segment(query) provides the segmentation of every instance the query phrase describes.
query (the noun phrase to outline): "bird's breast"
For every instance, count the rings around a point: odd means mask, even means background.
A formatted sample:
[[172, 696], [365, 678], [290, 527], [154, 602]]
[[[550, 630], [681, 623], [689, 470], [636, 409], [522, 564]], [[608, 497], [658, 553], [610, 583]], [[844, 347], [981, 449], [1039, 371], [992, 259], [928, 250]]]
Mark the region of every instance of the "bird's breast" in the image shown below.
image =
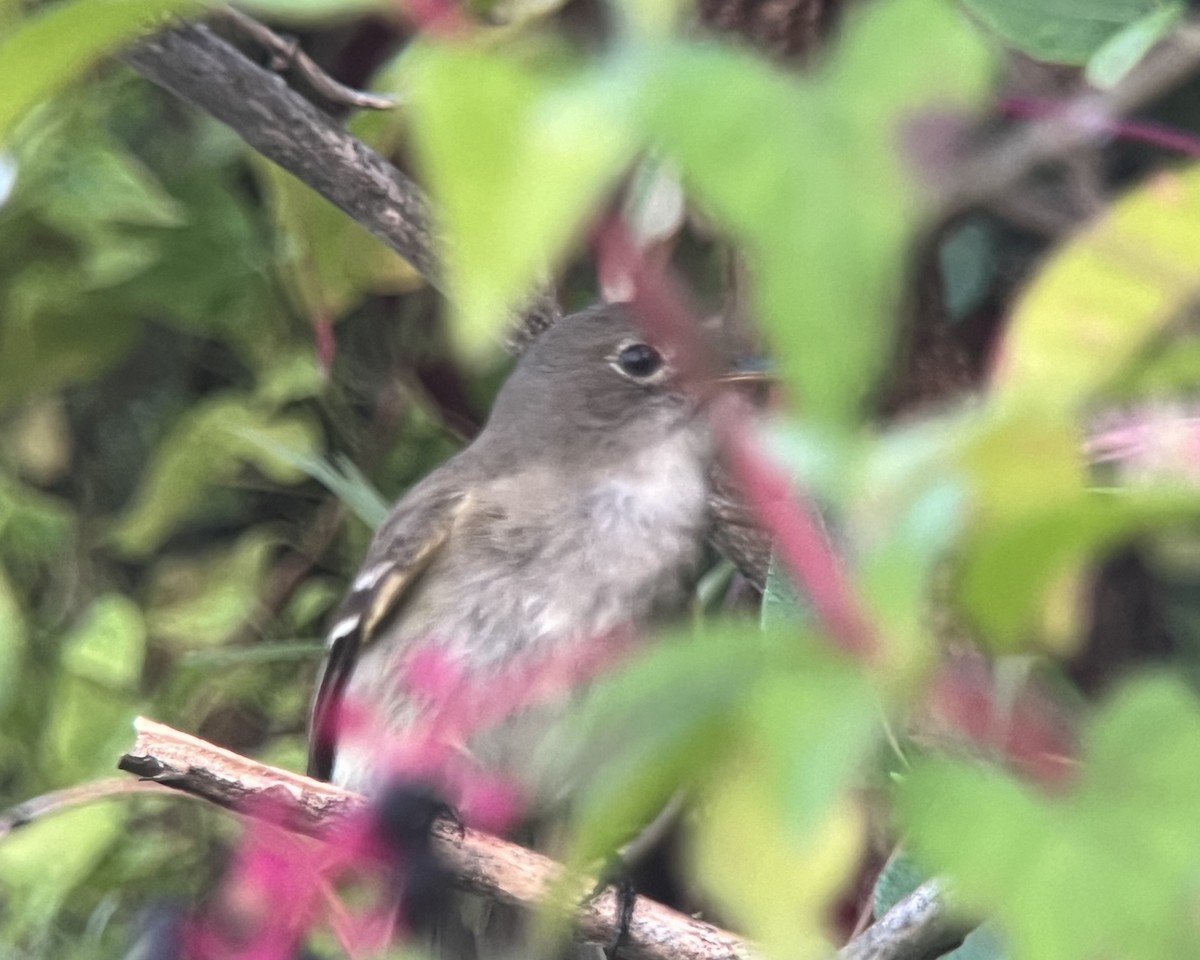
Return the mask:
[[[534, 468], [490, 481], [473, 494], [477, 502], [455, 527], [448, 542], [395, 617], [360, 662], [351, 683], [352, 692], [385, 704], [392, 728], [408, 728], [424, 709], [395, 689], [395, 678], [403, 672], [403, 658], [422, 645], [432, 646], [482, 687], [516, 676], [547, 658], [579, 655], [590, 660], [603, 645], [682, 607], [702, 553], [707, 491], [705, 463], [693, 448], [680, 444], [584, 474]], [[540, 709], [489, 733], [486, 766], [501, 770], [519, 767], [547, 726], [545, 710]]]

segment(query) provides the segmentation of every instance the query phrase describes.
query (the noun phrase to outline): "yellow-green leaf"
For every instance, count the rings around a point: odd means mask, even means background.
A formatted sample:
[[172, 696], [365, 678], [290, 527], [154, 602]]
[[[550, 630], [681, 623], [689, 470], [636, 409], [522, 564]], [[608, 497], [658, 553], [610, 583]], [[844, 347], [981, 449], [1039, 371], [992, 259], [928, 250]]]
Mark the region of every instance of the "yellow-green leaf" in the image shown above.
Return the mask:
[[1016, 306], [995, 379], [995, 404], [1036, 408], [1043, 417], [1074, 412], [1120, 375], [1134, 354], [1200, 292], [1200, 166], [1162, 172], [1124, 197], [1101, 219], [1055, 253]]
[[7, 139], [16, 123], [33, 107], [56, 93], [88, 69], [100, 58], [125, 42], [161, 24], [170, 15], [201, 11], [205, 5], [197, 0], [69, 0], [39, 10], [22, 21], [0, 40], [0, 62], [4, 65], [5, 87], [0, 102], [0, 144]]

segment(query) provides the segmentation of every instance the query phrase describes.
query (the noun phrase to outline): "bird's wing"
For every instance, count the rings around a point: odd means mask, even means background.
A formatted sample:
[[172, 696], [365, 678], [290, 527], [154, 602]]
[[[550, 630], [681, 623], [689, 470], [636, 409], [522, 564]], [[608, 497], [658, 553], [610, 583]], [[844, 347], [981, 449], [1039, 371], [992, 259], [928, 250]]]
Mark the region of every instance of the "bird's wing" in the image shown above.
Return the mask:
[[362, 650], [373, 641], [381, 624], [400, 604], [449, 538], [453, 526], [470, 499], [458, 484], [445, 483], [446, 473], [439, 471], [426, 479], [397, 504], [376, 533], [361, 569], [337, 612], [327, 639], [327, 653], [311, 709], [309, 737], [308, 775], [325, 781], [331, 778], [335, 752], [336, 717], [344, 690]]

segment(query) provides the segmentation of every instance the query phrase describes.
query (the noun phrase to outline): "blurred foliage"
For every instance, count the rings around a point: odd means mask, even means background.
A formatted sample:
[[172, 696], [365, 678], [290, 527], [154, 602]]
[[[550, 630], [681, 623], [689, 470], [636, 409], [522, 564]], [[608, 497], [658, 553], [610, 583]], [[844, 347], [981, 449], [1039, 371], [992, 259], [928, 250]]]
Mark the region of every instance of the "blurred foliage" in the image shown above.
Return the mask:
[[[758, 434], [764, 450], [820, 505], [826, 538], [875, 631], [876, 655], [861, 662], [835, 650], [814, 605], [775, 559], [757, 624], [715, 614], [667, 635], [627, 670], [599, 684], [532, 775], [582, 790], [569, 856], [583, 866], [609, 851], [682, 789], [699, 799], [686, 831], [687, 873], [706, 899], [772, 956], [819, 957], [832, 933], [827, 918], [887, 830], [912, 847], [883, 870], [874, 896], [881, 911], [928, 874], [946, 874], [957, 905], [991, 922], [957, 956], [1168, 957], [1194, 949], [1200, 709], [1186, 681], [1200, 676], [1200, 584], [1195, 487], [1152, 474], [1135, 483], [1091, 468], [1083, 450], [1095, 414], [1111, 405], [1195, 391], [1200, 374], [1185, 318], [1200, 291], [1200, 172], [1176, 166], [1136, 182], [1085, 230], [1064, 240], [1016, 295], [992, 304], [1009, 240], [995, 222], [974, 214], [946, 228], [934, 253], [948, 325], [993, 308], [1009, 316], [990, 390], [893, 423], [878, 423], [868, 404], [897, 354], [897, 314], [942, 168], [918, 147], [943, 120], [964, 129], [986, 104], [1000, 61], [994, 38], [1045, 61], [1086, 65], [1093, 83], [1114, 84], [1177, 19], [1178, 3], [1062, 0], [1040, 6], [971, 0], [882, 0], [852, 7], [824, 61], [802, 76], [690, 29], [685, 3], [616, 2], [613, 37], [586, 53], [544, 25], [555, 4], [510, 12], [535, 28], [479, 27], [463, 37], [422, 36], [366, 79], [401, 96], [396, 116], [354, 118], [354, 132], [419, 168], [448, 240], [446, 325], [412, 269], [299, 183], [255, 157], [230, 133], [99, 59], [180, 4], [76, 0], [30, 10], [0, 3], [0, 55], [10, 87], [0, 114], [0, 798], [10, 803], [107, 774], [141, 711], [270, 762], [302, 766], [305, 717], [322, 627], [386, 502], [447, 456], [477, 424], [498, 376], [497, 345], [507, 313], [533, 287], [564, 268], [563, 301], [583, 299], [577, 244], [635, 164], [676, 177], [694, 208], [691, 242], [741, 253], [754, 311], [796, 409], [773, 412]], [[167, 896], [191, 903], [211, 888], [238, 824], [190, 800], [154, 795], [101, 801], [21, 828], [0, 841], [0, 954], [29, 958], [122, 956], [145, 909]], [[994, 725], [1019, 727], [1026, 679], [1045, 674], [1056, 692], [1091, 626], [1081, 586], [1105, 551], [1136, 536], [1151, 545], [1169, 588], [1175, 659], [1095, 705], [1061, 692], [1062, 714], [1078, 713], [1083, 745], [1064, 783], [1019, 780]], [[944, 648], [972, 642], [997, 661], [993, 700], [941, 731], [928, 719]], [[304, 23], [316, 47], [338, 33], [322, 17], [351, 17], [376, 4], [271, 0], [253, 9]], [[717, 573], [696, 605], [713, 610]]]

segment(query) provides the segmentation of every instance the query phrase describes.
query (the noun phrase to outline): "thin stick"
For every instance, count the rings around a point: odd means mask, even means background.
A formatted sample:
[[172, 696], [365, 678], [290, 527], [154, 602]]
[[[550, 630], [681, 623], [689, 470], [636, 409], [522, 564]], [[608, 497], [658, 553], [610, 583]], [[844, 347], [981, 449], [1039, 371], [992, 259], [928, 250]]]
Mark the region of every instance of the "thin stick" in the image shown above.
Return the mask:
[[[362, 807], [367, 801], [361, 796], [292, 772], [269, 767], [146, 718], [135, 720], [136, 743], [118, 764], [122, 769], [159, 784], [228, 808], [241, 808], [253, 797], [270, 796], [275, 807], [293, 815], [288, 822], [317, 835], [336, 818]], [[460, 888], [509, 905], [534, 908], [547, 902], [553, 891], [561, 890], [562, 866], [532, 850], [441, 820], [433, 831], [436, 846]], [[753, 947], [740, 937], [639, 896], [620, 953], [629, 960], [754, 960]], [[961, 928], [948, 920], [937, 890], [926, 885], [837, 953], [836, 960], [909, 960], [928, 955], [961, 934]], [[611, 888], [593, 898], [583, 898], [574, 922], [582, 937], [599, 942], [613, 942], [617, 936], [619, 903]], [[593, 878], [579, 877], [577, 889], [588, 892], [596, 887]]]
[[0, 841], [19, 829], [46, 817], [112, 797], [151, 793], [161, 795], [171, 795], [172, 791], [160, 784], [147, 781], [132, 781], [127, 778], [106, 778], [44, 794], [15, 805], [0, 813]]

